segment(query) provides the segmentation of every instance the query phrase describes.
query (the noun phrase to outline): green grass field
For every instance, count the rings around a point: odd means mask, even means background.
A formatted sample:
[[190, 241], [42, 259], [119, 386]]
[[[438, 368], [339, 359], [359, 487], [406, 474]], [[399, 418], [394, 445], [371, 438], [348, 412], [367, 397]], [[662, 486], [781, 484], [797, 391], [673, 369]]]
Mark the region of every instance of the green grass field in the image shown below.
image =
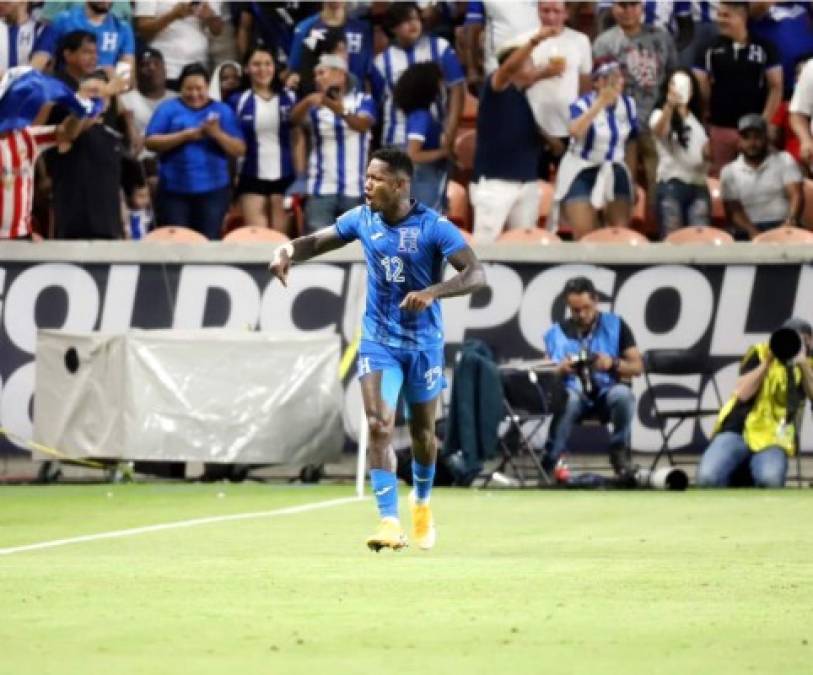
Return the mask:
[[[813, 673], [813, 492], [807, 490], [664, 493], [502, 492], [436, 490], [433, 501], [440, 538], [436, 550], [370, 553], [362, 544], [376, 523], [371, 500], [288, 515], [215, 523], [0, 556], [0, 673], [18, 675], [56, 673], [242, 674], [419, 673]], [[38, 542], [193, 518], [269, 510], [348, 496], [351, 488], [244, 485], [141, 484], [110, 486], [0, 487], [0, 549]]]

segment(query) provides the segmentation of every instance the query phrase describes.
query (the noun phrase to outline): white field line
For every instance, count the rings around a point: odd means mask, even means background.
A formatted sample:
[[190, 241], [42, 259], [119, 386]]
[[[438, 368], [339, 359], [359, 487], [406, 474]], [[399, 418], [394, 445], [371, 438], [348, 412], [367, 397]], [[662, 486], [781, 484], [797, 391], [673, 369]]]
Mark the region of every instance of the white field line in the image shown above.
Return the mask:
[[216, 523], [292, 515], [362, 501], [366, 498], [354, 496], [310, 503], [266, 511], [241, 513], [197, 518], [113, 531], [104, 532], [5, 548], [0, 548], [0, 556], [51, 548], [67, 545], [107, 539], [120, 538], [149, 533]]

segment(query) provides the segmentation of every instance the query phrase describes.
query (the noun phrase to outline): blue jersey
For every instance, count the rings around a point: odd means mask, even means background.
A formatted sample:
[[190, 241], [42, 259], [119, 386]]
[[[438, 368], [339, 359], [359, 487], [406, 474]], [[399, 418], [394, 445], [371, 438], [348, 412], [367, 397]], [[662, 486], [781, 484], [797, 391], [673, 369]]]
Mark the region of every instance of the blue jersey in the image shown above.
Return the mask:
[[418, 109], [408, 114], [406, 125], [407, 140], [419, 140], [422, 144], [422, 150], [431, 150], [440, 148], [440, 144], [443, 128], [441, 124], [432, 115], [428, 110], [422, 109]]
[[[454, 50], [445, 39], [432, 35], [422, 35], [412, 47], [403, 48], [394, 43], [375, 58], [370, 73], [372, 92], [379, 103], [383, 102], [383, 122], [382, 139], [385, 144], [403, 146], [407, 144], [406, 127], [406, 115], [394, 104], [393, 93], [396, 82], [407, 68], [415, 63], [436, 62], [441, 68], [445, 85], [450, 87], [464, 81], [465, 77], [460, 63]], [[445, 117], [445, 89], [432, 107], [432, 113], [439, 121]]]
[[55, 48], [53, 28], [49, 25], [29, 19], [20, 25], [6, 23], [0, 20], [0, 74], [13, 67], [29, 64], [33, 55], [39, 52], [53, 53]]
[[360, 240], [366, 257], [368, 281], [366, 305], [362, 328], [362, 339], [377, 342], [393, 347], [412, 350], [427, 350], [443, 344], [443, 330], [440, 304], [436, 302], [422, 312], [413, 312], [400, 309], [399, 305], [409, 292], [422, 290], [441, 281], [444, 258], [464, 248], [466, 244], [460, 232], [450, 221], [420, 203], [414, 203], [409, 215], [396, 225], [389, 225], [366, 205], [354, 208], [341, 216], [335, 226], [339, 236], [346, 241]]
[[267, 100], [250, 90], [233, 95], [229, 103], [235, 110], [247, 145], [246, 154], [241, 166], [241, 175], [271, 181], [293, 176], [295, 172], [292, 159], [291, 140], [290, 113], [295, 102], [293, 94], [283, 90]]
[[[626, 95], [621, 95], [614, 106], [608, 107], [594, 119], [586, 135], [581, 139], [574, 139], [569, 146], [569, 151], [594, 164], [599, 164], [604, 161], [623, 162], [627, 140], [637, 137], [639, 126], [635, 102], [632, 98]], [[571, 105], [571, 120], [575, 120], [589, 110], [598, 95], [595, 91], [582, 96]]]
[[[199, 140], [187, 142], [161, 154], [159, 168], [159, 178], [164, 189], [185, 194], [195, 194], [207, 192], [227, 186], [230, 180], [228, 155], [213, 139], [205, 137]], [[233, 111], [228, 105], [219, 101], [211, 101], [200, 109], [189, 108], [179, 97], [162, 102], [156, 109], [145, 131], [145, 136], [169, 134], [200, 126], [212, 114], [218, 115], [220, 127], [229, 135], [244, 141], [243, 132]]]
[[84, 3], [59, 14], [53, 24], [54, 38], [57, 43], [68, 33], [79, 30], [87, 31], [95, 35], [99, 66], [113, 66], [125, 56], [134, 56], [135, 43], [132, 29], [129, 24], [121, 20], [111, 13], [107, 14], [101, 24], [97, 25], [90, 22], [85, 12]]
[[[371, 25], [366, 21], [352, 18], [348, 18], [343, 27], [344, 35], [347, 48], [348, 69], [357, 78], [360, 86], [364, 83], [369, 71], [372, 57], [373, 44]], [[313, 49], [315, 44], [325, 37], [328, 27], [322, 20], [320, 14], [315, 14], [297, 24], [294, 30], [288, 61], [288, 69], [296, 71], [301, 67], [303, 46]]]

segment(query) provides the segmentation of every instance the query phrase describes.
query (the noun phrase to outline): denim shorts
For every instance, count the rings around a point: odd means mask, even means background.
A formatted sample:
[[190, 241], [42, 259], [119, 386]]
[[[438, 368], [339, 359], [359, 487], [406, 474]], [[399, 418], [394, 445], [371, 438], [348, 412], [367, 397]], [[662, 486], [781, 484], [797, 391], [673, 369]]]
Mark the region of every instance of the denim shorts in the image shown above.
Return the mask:
[[658, 182], [656, 188], [656, 212], [662, 238], [684, 226], [703, 225], [711, 225], [711, 203], [708, 189], [706, 185], [689, 184], [677, 179], [671, 179], [664, 182]]
[[[584, 169], [577, 174], [562, 201], [564, 203], [571, 201], [589, 201], [596, 183], [600, 167], [596, 166]], [[634, 198], [627, 171], [623, 167], [613, 164], [613, 170], [616, 200], [626, 200], [633, 204]]]

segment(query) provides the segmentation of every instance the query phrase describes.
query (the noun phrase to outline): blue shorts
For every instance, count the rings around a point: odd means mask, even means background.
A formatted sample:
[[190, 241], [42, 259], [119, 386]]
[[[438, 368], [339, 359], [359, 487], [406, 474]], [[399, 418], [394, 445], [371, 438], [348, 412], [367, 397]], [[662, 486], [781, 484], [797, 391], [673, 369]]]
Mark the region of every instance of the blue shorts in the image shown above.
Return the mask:
[[[600, 167], [596, 166], [584, 169], [575, 177], [562, 201], [564, 203], [571, 201], [589, 201], [597, 179]], [[615, 200], [624, 200], [634, 203], [633, 194], [627, 172], [620, 166], [613, 164]]]
[[383, 399], [390, 409], [395, 410], [400, 392], [403, 388], [405, 400], [409, 403], [422, 403], [435, 399], [447, 385], [443, 372], [444, 355], [442, 346], [422, 351], [401, 349], [362, 339], [360, 345], [357, 366], [358, 375], [360, 379], [373, 372], [382, 371], [381, 395]]

